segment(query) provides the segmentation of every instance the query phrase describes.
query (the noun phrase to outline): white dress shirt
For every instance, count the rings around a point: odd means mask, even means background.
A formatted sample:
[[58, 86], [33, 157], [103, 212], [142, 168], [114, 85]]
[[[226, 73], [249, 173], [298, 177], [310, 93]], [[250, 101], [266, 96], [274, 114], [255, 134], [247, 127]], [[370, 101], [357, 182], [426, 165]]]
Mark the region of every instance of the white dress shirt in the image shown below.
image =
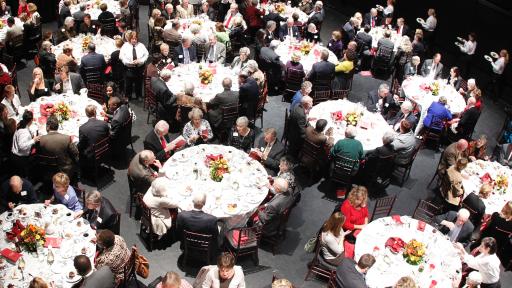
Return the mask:
[[21, 128], [23, 129], [18, 129], [14, 134], [13, 139], [12, 150], [11, 148], [12, 153], [18, 156], [29, 156], [31, 151], [31, 149], [35, 142], [33, 139], [33, 136], [31, 132], [28, 128]]
[[7, 107], [8, 114], [8, 118], [17, 118], [15, 108], [18, 112], [19, 115], [19, 109], [21, 105], [21, 103], [18, 95], [14, 94], [14, 96], [11, 103], [7, 98], [5, 98], [0, 102], [3, 104]]
[[386, 16], [390, 15], [394, 12], [394, 8], [393, 5], [388, 5], [388, 6], [384, 8], [383, 13]]
[[504, 72], [505, 66], [505, 59], [504, 57], [500, 57], [499, 59], [494, 62], [491, 62], [492, 68], [494, 73], [500, 75]]
[[476, 49], [477, 43], [476, 41], [469, 41], [465, 40], [464, 43], [465, 44], [461, 47], [460, 48], [461, 52], [462, 52], [468, 55], [472, 55], [474, 54]]
[[136, 65], [132, 64], [133, 60], [133, 45], [129, 43], [126, 43], [121, 47], [120, 52], [120, 56], [119, 56], [124, 65], [128, 67], [139, 67], [143, 66], [148, 58], [149, 54], [148, 50], [146, 48], [142, 43], [138, 42], [135, 46], [135, 48], [137, 56], [137, 60], [140, 62]]
[[431, 32], [434, 31], [437, 25], [437, 19], [433, 16], [429, 16], [424, 24], [421, 25], [426, 29], [426, 30]]
[[482, 276], [482, 283], [491, 284], [495, 283], [499, 281], [500, 273], [500, 261], [496, 254], [488, 255], [481, 254], [475, 257], [467, 253], [464, 257], [464, 261], [469, 267], [479, 271]]

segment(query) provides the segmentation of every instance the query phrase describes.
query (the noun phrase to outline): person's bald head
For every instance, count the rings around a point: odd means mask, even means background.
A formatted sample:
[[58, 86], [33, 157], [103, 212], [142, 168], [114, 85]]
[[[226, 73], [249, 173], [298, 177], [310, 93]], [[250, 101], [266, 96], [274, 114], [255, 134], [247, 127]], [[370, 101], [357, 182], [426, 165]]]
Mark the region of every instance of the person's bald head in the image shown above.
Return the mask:
[[118, 97], [111, 97], [108, 102], [109, 106], [114, 111], [120, 106], [121, 102], [120, 98]]
[[464, 139], [460, 139], [457, 143], [456, 146], [457, 150], [461, 152], [466, 150], [468, 146], [468, 142]]
[[154, 163], [156, 158], [152, 150], [144, 150], [140, 152], [139, 158], [140, 164], [145, 165], [143, 166], [148, 166]]
[[301, 103], [304, 109], [308, 109], [312, 107], [313, 105], [313, 99], [309, 96], [303, 96], [301, 99]]
[[22, 179], [18, 176], [15, 175], [10, 178], [9, 184], [12, 191], [13, 192], [17, 194], [21, 192], [23, 183]]

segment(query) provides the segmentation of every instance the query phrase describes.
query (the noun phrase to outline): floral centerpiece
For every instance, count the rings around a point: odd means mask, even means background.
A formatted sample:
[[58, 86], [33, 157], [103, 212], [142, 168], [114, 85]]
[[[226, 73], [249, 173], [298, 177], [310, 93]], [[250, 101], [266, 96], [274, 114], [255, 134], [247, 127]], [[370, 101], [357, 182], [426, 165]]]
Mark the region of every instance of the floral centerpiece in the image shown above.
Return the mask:
[[33, 252], [37, 251], [37, 245], [44, 245], [45, 241], [45, 232], [43, 228], [30, 224], [23, 230], [22, 230], [18, 237], [18, 245], [26, 251]]
[[70, 119], [71, 115], [71, 110], [69, 106], [63, 102], [61, 102], [54, 106], [54, 110], [53, 114], [59, 119], [59, 122], [62, 122]]
[[82, 50], [85, 51], [88, 49], [88, 45], [92, 42], [92, 37], [88, 36], [85, 36], [82, 40]]
[[348, 125], [357, 126], [357, 124], [360, 119], [360, 114], [359, 114], [355, 112], [350, 112], [345, 115], [345, 118], [344, 118]]
[[193, 24], [198, 24], [196, 25], [201, 26], [203, 25], [203, 21], [199, 19], [195, 19], [190, 22]]
[[312, 49], [313, 48], [313, 44], [309, 42], [305, 41], [302, 41], [299, 48], [300, 52], [304, 55], [308, 55]]
[[439, 95], [440, 85], [438, 81], [434, 81], [430, 86], [430, 90], [433, 96], [437, 96]]
[[508, 186], [508, 178], [506, 175], [502, 174], [501, 174], [497, 176], [495, 181], [495, 185], [500, 192], [503, 193], [507, 190]]
[[213, 181], [217, 182], [221, 182], [224, 174], [229, 172], [229, 166], [227, 160], [222, 157], [222, 155], [220, 155], [216, 157], [208, 157], [210, 170], [210, 176]]
[[411, 264], [412, 265], [419, 265], [423, 260], [425, 253], [425, 248], [424, 244], [414, 239], [413, 239], [407, 243], [404, 248], [403, 256], [407, 263]]
[[202, 68], [199, 72], [199, 76], [201, 84], [207, 85], [211, 83], [213, 80], [213, 73], [211, 69], [207, 68]]
[[45, 104], [41, 104], [40, 107], [40, 112], [41, 116], [47, 117], [53, 114], [54, 112], [54, 104], [52, 103], [47, 103]]
[[276, 3], [275, 6], [275, 11], [280, 14], [283, 14], [284, 13], [286, 8], [284, 4], [280, 3]]

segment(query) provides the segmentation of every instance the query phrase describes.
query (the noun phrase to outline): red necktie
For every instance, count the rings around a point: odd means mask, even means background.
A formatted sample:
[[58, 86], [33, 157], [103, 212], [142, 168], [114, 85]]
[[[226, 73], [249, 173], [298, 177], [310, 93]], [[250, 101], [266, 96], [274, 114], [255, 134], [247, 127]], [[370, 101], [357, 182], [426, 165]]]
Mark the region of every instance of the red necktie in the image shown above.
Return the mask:
[[231, 20], [233, 15], [231, 13], [228, 19], [225, 24], [225, 27], [228, 28], [229, 26], [229, 24]]
[[400, 35], [401, 35], [401, 31], [402, 27], [399, 26], [397, 30], [397, 34]]
[[[163, 149], [165, 149], [167, 145], [167, 143], [164, 137], [162, 135], [160, 138], [161, 144]], [[169, 152], [166, 152], [166, 158], [169, 158]]]
[[375, 27], [375, 20], [373, 16], [372, 18], [372, 22], [371, 27]]

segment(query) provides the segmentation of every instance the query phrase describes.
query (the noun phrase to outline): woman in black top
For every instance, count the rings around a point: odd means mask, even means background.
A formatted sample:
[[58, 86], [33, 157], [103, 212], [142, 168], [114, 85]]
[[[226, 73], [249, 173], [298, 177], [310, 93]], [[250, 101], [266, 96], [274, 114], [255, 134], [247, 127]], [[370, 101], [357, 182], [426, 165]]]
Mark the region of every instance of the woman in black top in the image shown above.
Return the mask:
[[84, 22], [80, 24], [79, 31], [80, 34], [96, 34], [97, 32], [97, 28], [95, 24], [94, 26], [91, 20], [91, 16], [89, 14], [85, 14], [83, 21]]
[[249, 121], [247, 117], [243, 116], [237, 119], [235, 128], [233, 128], [229, 136], [228, 143], [229, 146], [232, 146], [249, 154], [251, 148], [253, 147], [254, 142], [255, 138], [255, 134], [254, 130], [248, 127]]
[[42, 69], [38, 67], [37, 67], [33, 69], [32, 77], [32, 81], [28, 93], [30, 101], [34, 101], [43, 96], [50, 96], [51, 94], [51, 89], [53, 86], [53, 80], [49, 79], [45, 79], [44, 76]]
[[512, 232], [512, 201], [508, 201], [499, 213], [497, 212], [493, 213], [490, 220], [485, 228], [481, 233], [480, 239], [487, 237], [492, 237], [496, 239], [498, 248], [497, 254], [499, 258], [503, 260], [508, 260], [502, 263], [508, 263], [512, 257], [512, 249], [510, 249], [510, 235], [502, 231]]

